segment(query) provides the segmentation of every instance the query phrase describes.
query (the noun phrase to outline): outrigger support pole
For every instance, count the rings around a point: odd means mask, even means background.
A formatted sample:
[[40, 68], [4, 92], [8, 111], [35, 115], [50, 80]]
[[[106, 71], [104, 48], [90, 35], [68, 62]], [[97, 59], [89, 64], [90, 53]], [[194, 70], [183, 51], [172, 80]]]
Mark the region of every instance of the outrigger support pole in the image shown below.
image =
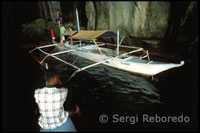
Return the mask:
[[48, 47], [57, 46], [57, 44], [49, 44], [51, 45], [39, 46], [41, 47], [36, 47], [28, 52], [30, 53], [30, 54], [34, 51], [39, 48], [44, 48]]
[[79, 18], [77, 8], [76, 9], [76, 16], [77, 20], [78, 32], [80, 32], [80, 31]]
[[125, 37], [124, 35], [119, 44], [119, 46], [120, 46]]
[[[77, 20], [78, 32], [80, 32], [80, 28], [79, 21], [78, 11], [76, 7], [76, 16]], [[81, 45], [81, 40], [79, 39], [80, 47]]]
[[117, 57], [119, 54], [119, 31], [117, 31]]
[[[48, 64], [46, 62], [46, 70], [48, 70]], [[46, 85], [47, 87], [48, 83], [46, 80]]]
[[99, 47], [94, 38], [93, 41], [95, 44], [100, 54], [102, 54], [102, 52]]
[[147, 54], [148, 60], [150, 63], [150, 59], [148, 50], [146, 52]]
[[[65, 61], [55, 56], [55, 55], [59, 53], [50, 54], [44, 51], [39, 48], [38, 49], [38, 50], [47, 55], [49, 54], [49, 56], [53, 57], [58, 60], [64, 63], [77, 69], [81, 69], [80, 68]], [[67, 52], [71, 52], [73, 50], [69, 51], [65, 51]], [[63, 52], [64, 52], [64, 51], [63, 50]]]
[[79, 72], [89, 68], [103, 63], [109, 60], [113, 59], [113, 57], [106, 59], [102, 61], [89, 65], [85, 67], [83, 67], [79, 69], [74, 71], [74, 73], [69, 77], [71, 78], [68, 78], [67, 82]]
[[71, 78], [68, 78], [67, 82], [79, 72], [94, 66], [104, 63], [107, 61], [111, 60], [115, 58], [125, 56], [125, 55], [137, 52], [143, 50], [141, 47], [140, 49], [132, 51], [119, 55], [118, 56], [109, 58], [99, 62], [89, 65], [85, 67], [79, 68], [79, 69], [74, 71], [74, 73], [69, 77]]

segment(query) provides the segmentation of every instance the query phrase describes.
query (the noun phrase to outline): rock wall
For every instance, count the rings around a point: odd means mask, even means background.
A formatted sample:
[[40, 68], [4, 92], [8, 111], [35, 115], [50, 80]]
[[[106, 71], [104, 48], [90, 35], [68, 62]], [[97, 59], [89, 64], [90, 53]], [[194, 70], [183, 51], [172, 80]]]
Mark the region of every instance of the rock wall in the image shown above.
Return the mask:
[[60, 11], [61, 15], [62, 13], [60, 3], [59, 1], [39, 1], [38, 4], [39, 17], [43, 18], [47, 21], [51, 19], [51, 20], [55, 22], [56, 20], [56, 14], [55, 16], [56, 11]]
[[[197, 42], [194, 40], [198, 40], [198, 2], [194, 1], [177, 2], [153, 1], [108, 1], [87, 1], [83, 2], [77, 1], [40, 1], [36, 2], [7, 2], [6, 14], [8, 27], [11, 27], [19, 32], [22, 24], [30, 23], [38, 18], [46, 20], [45, 22], [46, 24], [51, 21], [55, 22], [55, 13], [58, 9], [61, 12], [64, 24], [70, 24], [73, 26], [73, 30], [77, 28], [76, 20], [76, 16], [75, 9], [77, 8], [79, 13], [79, 17], [81, 29], [96, 30], [111, 30], [115, 31], [120, 30], [120, 36], [124, 36], [128, 37], [124, 40], [124, 44], [135, 45], [135, 40], [144, 45], [147, 46], [159, 48], [163, 48], [163, 46], [168, 49], [176, 49], [187, 47], [184, 45], [188, 43], [187, 48], [191, 42]], [[45, 34], [49, 39], [49, 35], [47, 33], [49, 28], [45, 28]]]
[[92, 30], [101, 30], [105, 29], [112, 30], [117, 31], [115, 30], [120, 30], [122, 35], [127, 35], [131, 37], [134, 37], [142, 39], [148, 41], [148, 39], [155, 39], [156, 43], [157, 45], [158, 40], [162, 39], [165, 35], [166, 31], [168, 27], [168, 23], [170, 11], [170, 3], [168, 2], [134, 2], [130, 1], [126, 2], [96, 2], [88, 1], [90, 2], [86, 2], [86, 15], [88, 19], [87, 29]]

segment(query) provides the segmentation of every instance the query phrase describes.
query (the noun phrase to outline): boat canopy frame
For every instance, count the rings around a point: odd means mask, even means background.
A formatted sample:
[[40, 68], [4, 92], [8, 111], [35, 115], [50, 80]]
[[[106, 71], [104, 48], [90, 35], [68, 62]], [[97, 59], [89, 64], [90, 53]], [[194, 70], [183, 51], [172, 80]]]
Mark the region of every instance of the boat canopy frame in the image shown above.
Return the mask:
[[72, 39], [87, 40], [93, 40], [97, 38], [104, 37], [116, 37], [116, 34], [114, 32], [107, 30], [80, 30], [80, 31], [72, 36]]

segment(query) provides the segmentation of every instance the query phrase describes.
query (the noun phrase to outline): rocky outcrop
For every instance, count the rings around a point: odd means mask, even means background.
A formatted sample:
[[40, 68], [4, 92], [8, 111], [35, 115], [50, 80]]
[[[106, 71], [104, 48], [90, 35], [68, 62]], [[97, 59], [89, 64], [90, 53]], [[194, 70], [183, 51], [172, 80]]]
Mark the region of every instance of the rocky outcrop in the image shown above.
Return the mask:
[[95, 29], [96, 17], [96, 13], [94, 5], [94, 2], [86, 2], [86, 4], [85, 8], [87, 19], [88, 17], [87, 28], [89, 30], [94, 30]]
[[[112, 1], [100, 1], [72, 2], [67, 1], [57, 2], [44, 2], [40, 1], [31, 3], [34, 7], [30, 8], [30, 4], [26, 3], [26, 6], [21, 7], [27, 10], [27, 14], [22, 15], [22, 12], [16, 12], [22, 10], [17, 10], [19, 4], [11, 5], [7, 8], [9, 12], [8, 16], [11, 20], [9, 25], [16, 25], [15, 28], [22, 23], [30, 22], [36, 19], [40, 18], [44, 19], [47, 25], [54, 25], [55, 19], [55, 13], [58, 9], [61, 13], [63, 18], [63, 22], [68, 25], [71, 25], [72, 29], [77, 29], [76, 16], [75, 9], [77, 8], [79, 13], [79, 17], [81, 29], [94, 30], [105, 30], [120, 31], [120, 36], [124, 36], [128, 37], [123, 41], [124, 44], [129, 45], [134, 45], [143, 47], [143, 45], [157, 48], [172, 49], [176, 49], [180, 47], [184, 48], [186, 43], [189, 44], [197, 38], [198, 34], [197, 28], [198, 26], [198, 2], [181, 2], [149, 1], [118, 1], [120, 2]], [[50, 36], [49, 28], [45, 28], [46, 36]]]
[[86, 2], [86, 15], [88, 19], [88, 23], [87, 27], [88, 29], [97, 30], [101, 30], [105, 29], [112, 30], [120, 30], [122, 35], [127, 35], [131, 37], [134, 37], [139, 38], [145, 41], [148, 41], [148, 39], [154, 40], [155, 45], [156, 44], [160, 41], [156, 41], [162, 39], [165, 35], [166, 31], [168, 27], [168, 23], [170, 10], [170, 6], [169, 2], [134, 2], [130, 1], [128, 2]]

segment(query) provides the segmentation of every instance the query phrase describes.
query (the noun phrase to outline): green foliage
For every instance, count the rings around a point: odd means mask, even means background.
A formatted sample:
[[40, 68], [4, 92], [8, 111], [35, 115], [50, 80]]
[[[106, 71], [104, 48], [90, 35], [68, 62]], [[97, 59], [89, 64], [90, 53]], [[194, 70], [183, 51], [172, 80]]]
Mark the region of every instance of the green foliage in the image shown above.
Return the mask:
[[54, 33], [56, 38], [59, 38], [60, 36], [60, 30], [58, 24], [55, 22], [48, 22], [46, 28], [47, 32], [47, 36], [50, 37], [51, 37], [51, 29], [54, 29]]
[[41, 41], [51, 40], [51, 31], [52, 27], [54, 29], [54, 33], [56, 38], [60, 38], [60, 30], [58, 24], [55, 22], [48, 22], [46, 23], [44, 19], [37, 19], [32, 22], [27, 24], [23, 24], [22, 27], [21, 31], [22, 41], [25, 43], [37, 43]]
[[37, 42], [42, 41], [47, 39], [47, 37], [45, 35], [45, 30], [46, 32], [45, 28], [46, 28], [45, 20], [41, 19], [38, 19], [28, 24], [26, 24], [22, 25], [22, 29], [21, 32], [23, 40], [23, 41], [28, 42]]

